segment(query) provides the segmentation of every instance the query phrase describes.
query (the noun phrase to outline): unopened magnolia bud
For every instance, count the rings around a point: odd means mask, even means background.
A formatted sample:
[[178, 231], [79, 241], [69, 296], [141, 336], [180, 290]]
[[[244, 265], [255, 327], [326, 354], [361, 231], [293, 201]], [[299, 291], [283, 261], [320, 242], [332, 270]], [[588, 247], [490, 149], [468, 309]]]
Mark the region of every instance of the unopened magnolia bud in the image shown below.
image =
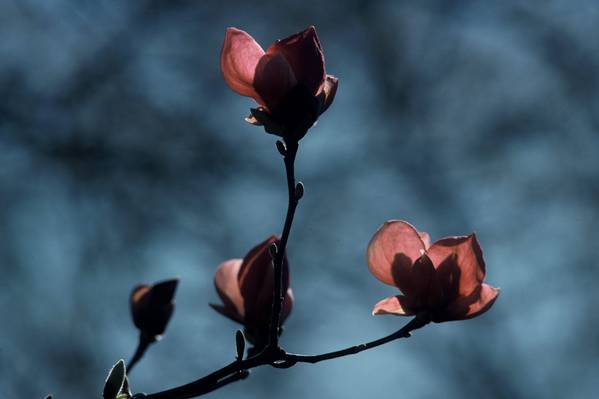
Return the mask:
[[174, 310], [174, 297], [178, 283], [178, 279], [171, 279], [152, 285], [139, 285], [131, 292], [130, 302], [131, 312], [134, 324], [149, 340], [156, 340], [163, 334]]
[[273, 302], [274, 278], [273, 256], [282, 258], [282, 291], [285, 296], [280, 315], [281, 324], [289, 316], [293, 305], [293, 294], [290, 287], [289, 268], [287, 258], [282, 248], [272, 245], [280, 240], [275, 236], [271, 236], [250, 250], [243, 259], [230, 259], [220, 264], [215, 274], [215, 286], [219, 296], [222, 300], [222, 304], [210, 304], [216, 311], [244, 326], [244, 336], [246, 343], [247, 355], [251, 356], [251, 346], [257, 347], [259, 351], [267, 345], [270, 334], [270, 327]]

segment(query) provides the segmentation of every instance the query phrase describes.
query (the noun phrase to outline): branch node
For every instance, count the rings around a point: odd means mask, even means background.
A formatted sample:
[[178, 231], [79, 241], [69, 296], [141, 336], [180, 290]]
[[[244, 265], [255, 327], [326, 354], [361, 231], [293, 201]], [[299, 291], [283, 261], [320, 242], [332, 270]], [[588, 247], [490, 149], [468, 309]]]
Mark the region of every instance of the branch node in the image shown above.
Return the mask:
[[295, 200], [298, 201], [303, 197], [304, 193], [304, 186], [302, 182], [301, 181], [296, 184], [294, 196]]
[[248, 370], [240, 370], [238, 373], [239, 378], [241, 379], [245, 379], [250, 375], [250, 371]]

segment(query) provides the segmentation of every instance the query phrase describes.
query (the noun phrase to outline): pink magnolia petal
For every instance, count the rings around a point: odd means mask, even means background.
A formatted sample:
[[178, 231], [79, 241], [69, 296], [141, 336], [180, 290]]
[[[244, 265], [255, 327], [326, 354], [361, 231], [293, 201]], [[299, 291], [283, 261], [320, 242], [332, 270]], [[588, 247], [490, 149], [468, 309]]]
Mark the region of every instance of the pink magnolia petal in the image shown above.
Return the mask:
[[259, 61], [265, 53], [261, 47], [250, 35], [243, 31], [235, 28], [227, 28], [224, 43], [221, 52], [221, 70], [225, 80], [232, 90], [241, 95], [251, 97], [260, 103], [260, 100], [253, 86], [254, 74]]
[[[266, 323], [270, 320], [270, 310], [272, 306], [272, 298], [274, 278], [274, 271], [269, 247], [274, 243], [278, 243], [278, 238], [275, 236], [271, 236], [248, 252], [244, 260], [239, 273], [239, 285], [242, 297], [244, 298], [246, 321], [250, 322], [257, 326]], [[289, 276], [289, 267], [286, 254], [283, 260], [283, 287], [284, 293], [288, 289], [290, 281]]]
[[214, 281], [217, 292], [223, 302], [224, 306], [228, 311], [228, 313], [236, 313], [242, 320], [244, 316], [244, 300], [241, 294], [238, 281], [238, 276], [242, 263], [242, 259], [231, 259], [220, 264], [216, 272]]
[[[257, 283], [259, 284], [261, 279], [256, 280], [251, 276], [252, 272], [261, 273], [267, 273], [267, 263], [272, 260], [269, 250], [270, 247], [273, 243], [278, 244], [278, 236], [272, 235], [251, 249], [250, 249], [244, 257], [242, 267], [239, 276], [239, 283], [240, 287]], [[247, 289], [255, 292], [255, 287], [247, 287]], [[260, 270], [256, 269], [256, 264]]]
[[243, 316], [239, 315], [237, 311], [229, 307], [219, 304], [214, 304], [210, 303], [209, 306], [222, 315], [232, 320], [241, 324], [243, 324]]
[[430, 235], [426, 232], [418, 232], [419, 235], [423, 243], [424, 243], [425, 249], [428, 249], [430, 247], [431, 243]]
[[[265, 290], [271, 293], [272, 289], [274, 271], [272, 263], [272, 256], [269, 249], [272, 244], [279, 244], [279, 239], [277, 236], [273, 235], [268, 238], [251, 249], [245, 256], [242, 263], [238, 277], [240, 290], [244, 299], [255, 302], [260, 293]], [[286, 254], [283, 260], [283, 287], [285, 291], [290, 285], [289, 277], [289, 266]]]
[[396, 286], [396, 277], [393, 270], [399, 270], [410, 269], [415, 260], [419, 258], [423, 254], [425, 247], [416, 229], [410, 224], [404, 221], [396, 220], [392, 220], [386, 222], [380, 227], [372, 238], [368, 246], [367, 255], [369, 271], [378, 279], [384, 283], [394, 286]]
[[290, 65], [282, 54], [267, 54], [260, 59], [256, 69], [253, 82], [254, 88], [263, 101], [262, 104], [271, 111], [275, 109], [292, 89], [296, 86], [297, 82], [296, 77]]
[[178, 279], [169, 279], [157, 283], [153, 285], [138, 285], [132, 292], [130, 298], [131, 311], [134, 323], [142, 332], [151, 336], [158, 336], [163, 334], [174, 311], [174, 296], [178, 283]]
[[374, 315], [383, 315], [387, 314], [405, 316], [413, 315], [417, 313], [416, 309], [412, 309], [409, 299], [401, 295], [393, 296], [384, 299], [375, 304], [372, 313]]
[[481, 284], [476, 290], [469, 295], [464, 297], [460, 297], [452, 303], [442, 312], [436, 315], [435, 321], [438, 322], [442, 321], [461, 320], [469, 319], [480, 315], [490, 309], [500, 293], [500, 289], [491, 286], [487, 284]]
[[466, 318], [469, 319], [477, 316], [485, 312], [490, 309], [498, 297], [501, 291], [500, 288], [496, 288], [489, 285], [485, 283], [481, 284], [481, 290], [479, 299], [474, 303], [469, 305], [468, 311], [466, 314]]
[[324, 84], [323, 84], [320, 92], [317, 96], [320, 104], [319, 114], [324, 113], [329, 107], [332, 103], [335, 97], [338, 85], [338, 79], [331, 75], [327, 75]]
[[[474, 233], [468, 236], [452, 237], [444, 238], [436, 242], [428, 249], [427, 253], [437, 269], [450, 257], [454, 257], [458, 270], [457, 277], [459, 277], [459, 296], [467, 296], [482, 283], [485, 275], [485, 264], [482, 252]], [[440, 270], [440, 274], [439, 279], [448, 279], [448, 275], [443, 275], [444, 271]], [[447, 268], [447, 270], [454, 270], [455, 268]]]
[[324, 60], [324, 56], [316, 32], [315, 28], [312, 26], [305, 30], [292, 35], [276, 42], [268, 48], [267, 54], [282, 54], [286, 58], [297, 78], [297, 82], [306, 86], [312, 95], [316, 95], [320, 89], [326, 77]]

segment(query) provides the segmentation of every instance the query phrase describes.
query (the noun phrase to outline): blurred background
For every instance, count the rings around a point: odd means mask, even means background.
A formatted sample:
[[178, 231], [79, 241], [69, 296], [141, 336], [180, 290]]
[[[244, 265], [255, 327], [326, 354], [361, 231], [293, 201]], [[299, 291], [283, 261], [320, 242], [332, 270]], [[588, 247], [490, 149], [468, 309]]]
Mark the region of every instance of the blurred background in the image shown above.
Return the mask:
[[350, 357], [280, 371], [266, 367], [254, 370], [250, 378], [211, 394], [215, 398], [590, 398], [599, 390], [598, 236], [599, 232], [599, 5], [595, 0], [526, 2], [424, 1], [147, 1], [3, 0], [0, 4], [0, 389], [1, 399], [100, 397], [106, 372], [120, 358], [130, 358], [138, 336], [129, 319], [128, 295], [134, 284], [180, 276], [176, 313], [162, 342], [152, 348], [130, 377], [134, 392], [153, 392], [186, 383], [233, 360], [235, 324], [215, 313], [207, 304], [218, 300], [211, 281], [216, 267], [223, 260], [244, 255], [254, 245], [281, 229], [287, 201], [283, 165], [271, 136], [243, 121], [253, 101], [234, 94], [225, 84], [219, 71], [219, 55], [226, 26], [235, 26], [251, 33], [262, 46], [314, 24], [324, 48], [328, 71], [340, 79], [336, 101], [302, 142], [295, 171], [307, 188], [297, 213], [288, 250], [296, 302], [282, 341], [290, 352], [319, 353], [374, 339], [396, 330], [408, 320], [370, 315], [373, 303], [397, 292], [368, 274], [364, 253], [370, 237], [386, 219], [405, 219], [436, 238], [477, 232], [487, 260], [487, 281], [503, 290], [491, 312], [470, 321], [427, 326], [410, 338]]

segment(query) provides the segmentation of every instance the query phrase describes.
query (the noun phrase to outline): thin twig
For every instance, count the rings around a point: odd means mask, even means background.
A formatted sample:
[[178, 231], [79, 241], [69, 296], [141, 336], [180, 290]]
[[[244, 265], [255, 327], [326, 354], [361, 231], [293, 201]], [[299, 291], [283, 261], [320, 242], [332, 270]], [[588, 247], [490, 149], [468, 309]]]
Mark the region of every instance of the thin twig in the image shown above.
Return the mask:
[[234, 382], [244, 379], [248, 377], [250, 373], [248, 370], [242, 370], [221, 380], [217, 383], [210, 387], [204, 392], [200, 394], [205, 394], [213, 391], [231, 383]]
[[243, 378], [230, 378], [239, 373], [268, 364], [274, 367], [281, 368], [291, 367], [297, 363], [315, 363], [355, 354], [370, 349], [374, 348], [397, 339], [409, 337], [411, 332], [424, 326], [430, 322], [430, 318], [425, 313], [417, 316], [399, 330], [385, 337], [363, 344], [353, 346], [345, 349], [318, 355], [303, 355], [287, 353], [282, 350], [272, 351], [265, 350], [253, 357], [240, 361], [235, 361], [224, 367], [196, 381], [179, 387], [146, 396], [146, 399], [186, 399], [200, 396], [213, 391], [221, 386]]
[[153, 342], [155, 342], [155, 339], [149, 337], [142, 332], [140, 334], [137, 348], [134, 354], [127, 364], [126, 369], [129, 374], [133, 368], [141, 359], [144, 355], [146, 351]]
[[224, 378], [240, 372], [278, 361], [283, 361], [285, 353], [282, 351], [270, 351], [264, 350], [254, 356], [244, 360], [236, 360], [224, 367], [208, 375], [190, 383], [174, 388], [146, 396], [147, 399], [183, 399], [195, 397], [202, 395], [215, 389], [214, 387]]
[[[197, 390], [179, 394], [178, 396], [166, 396], [170, 398], [184, 399], [188, 399], [196, 397], [207, 394], [213, 391], [221, 388], [231, 383], [247, 378], [249, 375], [249, 370], [240, 370], [222, 379], [211, 384], [204, 385], [204, 386]], [[145, 399], [155, 398], [155, 395], [147, 395]]]
[[295, 184], [294, 164], [299, 145], [297, 141], [290, 141], [286, 143], [286, 149], [284, 155], [284, 162], [285, 166], [288, 191], [288, 207], [283, 229], [276, 256], [274, 262], [274, 279], [273, 302], [270, 327], [268, 348], [275, 351], [278, 347], [278, 342], [282, 305], [285, 293], [282, 292], [282, 282], [283, 278], [282, 271], [282, 265], [284, 260], [286, 248], [293, 220], [298, 203], [298, 199], [295, 194], [296, 190]]
[[243, 360], [238, 359], [218, 370], [193, 382], [171, 389], [153, 394], [146, 395], [146, 399], [186, 399], [200, 396], [213, 391], [223, 386], [247, 377], [250, 369], [268, 364], [278, 368], [288, 368], [299, 362], [306, 363], [315, 363], [358, 353], [379, 346], [397, 339], [409, 337], [411, 331], [422, 327], [431, 321], [427, 314], [421, 314], [417, 316], [399, 330], [385, 337], [363, 344], [357, 345], [344, 349], [319, 355], [303, 355], [286, 353], [278, 344], [278, 339], [281, 320], [281, 311], [284, 298], [283, 285], [283, 264], [286, 248], [298, 201], [301, 196], [297, 194], [294, 170], [294, 164], [298, 148], [298, 141], [286, 141], [286, 146], [280, 150], [284, 157], [289, 200], [287, 212], [281, 237], [273, 263], [274, 270], [273, 299], [268, 345], [260, 352], [255, 355]]
[[273, 302], [269, 334], [269, 343], [263, 351], [250, 358], [240, 361], [235, 361], [224, 367], [204, 377], [185, 385], [146, 396], [150, 399], [184, 399], [199, 396], [211, 391], [219, 384], [220, 380], [228, 376], [235, 375], [241, 371], [268, 364], [276, 365], [277, 362], [285, 362], [285, 352], [278, 347], [278, 334], [280, 326], [282, 304], [285, 296], [282, 291], [283, 281], [282, 265], [284, 260], [286, 248], [298, 201], [295, 184], [294, 164], [299, 145], [297, 141], [286, 142], [284, 154], [284, 160], [288, 192], [288, 207], [281, 237], [273, 264], [274, 269]]
[[420, 328], [429, 323], [430, 319], [425, 315], [416, 317], [413, 319], [401, 329], [385, 337], [366, 343], [331, 352], [318, 355], [303, 355], [287, 353], [285, 359], [291, 362], [301, 362], [314, 364], [322, 361], [359, 353], [365, 350], [371, 349], [387, 343], [397, 339], [410, 337], [410, 332], [419, 328]]

